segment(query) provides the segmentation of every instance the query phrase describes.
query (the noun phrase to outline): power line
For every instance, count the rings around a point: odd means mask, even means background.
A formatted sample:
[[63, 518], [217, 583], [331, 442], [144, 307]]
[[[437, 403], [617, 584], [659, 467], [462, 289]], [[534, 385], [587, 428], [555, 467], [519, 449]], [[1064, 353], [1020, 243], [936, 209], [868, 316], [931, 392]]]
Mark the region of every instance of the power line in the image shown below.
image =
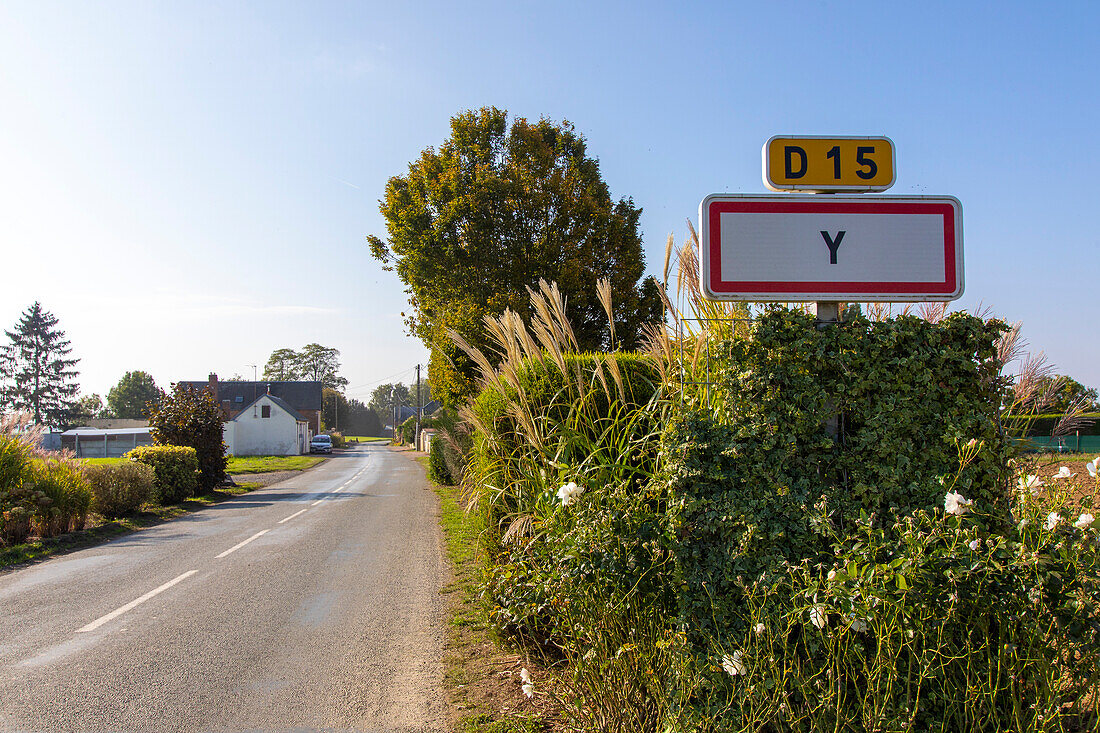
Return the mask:
[[[416, 367], [411, 367], [373, 382], [364, 383], [352, 385], [345, 389], [345, 395], [349, 395], [353, 396], [366, 393], [370, 388], [384, 383], [397, 377], [403, 376], [414, 371]], [[354, 388], [355, 392], [351, 392]]]

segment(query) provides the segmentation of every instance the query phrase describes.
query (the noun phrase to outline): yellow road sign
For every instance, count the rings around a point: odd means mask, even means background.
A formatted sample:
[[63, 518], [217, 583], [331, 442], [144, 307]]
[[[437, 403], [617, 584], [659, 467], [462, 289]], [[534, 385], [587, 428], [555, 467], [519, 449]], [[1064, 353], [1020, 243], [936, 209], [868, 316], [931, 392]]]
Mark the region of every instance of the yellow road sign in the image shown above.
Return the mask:
[[893, 142], [887, 137], [851, 137], [777, 136], [766, 141], [762, 151], [764, 182], [770, 190], [833, 191], [883, 191], [891, 187], [895, 180], [895, 157]]

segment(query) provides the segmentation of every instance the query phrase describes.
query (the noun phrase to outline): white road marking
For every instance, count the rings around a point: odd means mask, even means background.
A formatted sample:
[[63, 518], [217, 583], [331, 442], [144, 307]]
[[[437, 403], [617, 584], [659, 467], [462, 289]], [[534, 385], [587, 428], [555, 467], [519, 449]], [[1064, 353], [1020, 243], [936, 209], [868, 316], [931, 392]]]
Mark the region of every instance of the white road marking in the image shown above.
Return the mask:
[[182, 574], [162, 585], [117, 609], [78, 629], [76, 633], [89, 632], [114, 619], [175, 585], [185, 579], [198, 572], [197, 570], [191, 570]]
[[270, 531], [266, 529], [257, 533], [227, 550], [215, 556], [215, 559], [221, 559], [251, 542]]
[[279, 521], [278, 524], [284, 523], [294, 518], [307, 511], [309, 509], [307, 508], [299, 511]]

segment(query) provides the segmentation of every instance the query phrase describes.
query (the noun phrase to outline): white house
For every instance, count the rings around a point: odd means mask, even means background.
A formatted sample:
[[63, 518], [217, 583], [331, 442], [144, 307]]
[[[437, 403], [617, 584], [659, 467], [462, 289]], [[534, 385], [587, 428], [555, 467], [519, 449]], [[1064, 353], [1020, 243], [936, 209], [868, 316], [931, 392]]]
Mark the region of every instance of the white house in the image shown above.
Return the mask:
[[270, 394], [262, 394], [242, 409], [231, 419], [223, 423], [223, 438], [226, 444], [228, 454], [239, 456], [262, 455], [298, 455], [308, 453], [312, 436], [307, 418], [296, 411], [285, 401]]

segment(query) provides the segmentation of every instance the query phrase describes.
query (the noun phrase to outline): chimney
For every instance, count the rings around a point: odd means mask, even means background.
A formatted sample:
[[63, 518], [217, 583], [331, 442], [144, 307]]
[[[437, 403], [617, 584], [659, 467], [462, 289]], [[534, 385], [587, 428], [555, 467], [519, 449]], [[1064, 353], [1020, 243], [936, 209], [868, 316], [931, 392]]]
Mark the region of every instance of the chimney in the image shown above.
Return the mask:
[[271, 384], [269, 383], [266, 385], [267, 389], [267, 394], [270, 395], [271, 393]]
[[210, 373], [208, 377], [208, 389], [216, 402], [218, 399], [218, 378], [216, 373]]

